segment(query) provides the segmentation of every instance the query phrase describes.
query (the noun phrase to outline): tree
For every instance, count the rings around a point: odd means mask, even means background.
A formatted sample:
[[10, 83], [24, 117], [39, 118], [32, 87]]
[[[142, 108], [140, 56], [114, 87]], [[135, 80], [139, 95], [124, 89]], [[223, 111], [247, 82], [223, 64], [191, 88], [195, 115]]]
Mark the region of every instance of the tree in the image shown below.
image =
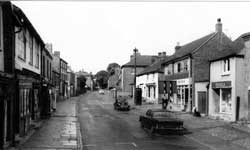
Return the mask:
[[100, 88], [105, 89], [103, 88], [107, 88], [108, 83], [108, 79], [109, 75], [107, 71], [103, 70], [102, 70], [98, 72], [97, 72], [95, 76], [97, 84], [98, 84]]
[[116, 63], [110, 63], [107, 68], [107, 71], [110, 77], [111, 76], [115, 73], [115, 68], [120, 67], [120, 65]]

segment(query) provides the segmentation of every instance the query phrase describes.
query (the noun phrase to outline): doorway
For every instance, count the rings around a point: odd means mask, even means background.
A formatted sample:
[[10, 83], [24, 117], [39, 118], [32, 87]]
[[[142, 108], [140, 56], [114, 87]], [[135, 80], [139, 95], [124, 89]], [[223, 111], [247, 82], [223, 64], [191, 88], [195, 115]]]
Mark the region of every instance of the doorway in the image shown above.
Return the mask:
[[198, 112], [203, 113], [201, 114], [206, 114], [207, 112], [207, 100], [206, 95], [207, 95], [205, 91], [201, 91], [203, 92], [198, 92]]

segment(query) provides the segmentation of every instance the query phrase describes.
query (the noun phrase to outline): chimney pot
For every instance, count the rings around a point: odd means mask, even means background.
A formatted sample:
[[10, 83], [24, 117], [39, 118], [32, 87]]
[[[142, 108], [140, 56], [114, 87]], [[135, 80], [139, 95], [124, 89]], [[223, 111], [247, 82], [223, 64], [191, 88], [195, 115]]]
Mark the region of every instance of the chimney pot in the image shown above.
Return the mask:
[[162, 52], [162, 56], [166, 56], [166, 52]]
[[161, 56], [163, 54], [160, 52], [158, 52], [158, 56]]
[[178, 41], [177, 44], [175, 47], [175, 52], [181, 48], [180, 43]]
[[221, 18], [219, 18], [218, 17], [216, 26], [215, 29], [216, 27], [216, 32], [222, 32], [222, 27]]

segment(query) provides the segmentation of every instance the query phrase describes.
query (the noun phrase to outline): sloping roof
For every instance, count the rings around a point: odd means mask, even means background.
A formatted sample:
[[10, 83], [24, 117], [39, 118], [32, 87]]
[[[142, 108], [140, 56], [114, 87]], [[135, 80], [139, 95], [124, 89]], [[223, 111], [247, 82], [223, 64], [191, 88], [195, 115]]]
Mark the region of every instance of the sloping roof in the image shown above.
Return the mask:
[[39, 43], [40, 41], [42, 45], [45, 45], [44, 42], [34, 27], [27, 17], [22, 10], [18, 7], [14, 5], [13, 6], [13, 11], [16, 16], [17, 16], [20, 21], [18, 22], [20, 22], [22, 26], [26, 26], [29, 30], [29, 31], [33, 32], [30, 34], [34, 34], [32, 35], [35, 36], [39, 41]]
[[[137, 55], [136, 58], [136, 66], [139, 67], [146, 67], [150, 65], [155, 62], [155, 61], [159, 59], [159, 57], [158, 56], [148, 55]], [[132, 59], [127, 63], [121, 66], [121, 68], [126, 67], [134, 67], [135, 60], [134, 58]]]
[[244, 44], [245, 40], [249, 39], [250, 37], [250, 32], [246, 33], [245, 33], [240, 36], [234, 41], [233, 40], [233, 44], [226, 48], [221, 51], [213, 58], [209, 60], [212, 61], [214, 61], [229, 57], [236, 56], [243, 56], [241, 55], [240, 54], [241, 50], [244, 48]]
[[163, 73], [163, 70], [161, 64], [162, 66], [162, 64], [165, 60], [167, 57], [165, 57], [165, 59], [162, 59], [158, 60], [154, 63], [147, 67], [141, 72], [136, 76], [140, 76], [146, 74], [154, 73], [158, 72], [159, 73]]
[[167, 63], [176, 59], [187, 55], [197, 50], [202, 46], [216, 35], [216, 33], [212, 33], [210, 34], [209, 34], [203, 37], [186, 44], [180, 47], [171, 57], [171, 58], [168, 59], [163, 62], [163, 63]]

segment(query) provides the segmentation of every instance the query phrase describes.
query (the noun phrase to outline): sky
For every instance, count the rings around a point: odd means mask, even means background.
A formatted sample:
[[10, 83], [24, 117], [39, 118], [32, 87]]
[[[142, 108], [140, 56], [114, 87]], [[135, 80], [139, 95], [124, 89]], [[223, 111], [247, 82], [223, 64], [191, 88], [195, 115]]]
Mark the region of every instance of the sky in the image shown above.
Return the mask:
[[223, 25], [223, 30], [233, 41], [242, 34], [250, 31], [250, 23], [249, 16], [250, 2], [131, 2], [127, 1], [117, 2], [107, 1], [103, 2], [99, 1], [92, 2], [86, 1], [13, 1], [13, 3], [23, 10], [45, 43], [53, 43], [53, 51], [60, 51], [62, 58], [67, 61], [74, 71], [84, 70], [88, 72], [96, 73], [101, 70], [106, 70], [109, 63], [115, 62], [122, 65], [128, 62], [133, 53], [133, 49], [136, 47], [142, 55], [156, 55], [160, 52], [164, 51], [169, 55], [174, 54], [174, 48], [178, 42], [183, 45], [215, 31], [215, 25], [219, 17]]

